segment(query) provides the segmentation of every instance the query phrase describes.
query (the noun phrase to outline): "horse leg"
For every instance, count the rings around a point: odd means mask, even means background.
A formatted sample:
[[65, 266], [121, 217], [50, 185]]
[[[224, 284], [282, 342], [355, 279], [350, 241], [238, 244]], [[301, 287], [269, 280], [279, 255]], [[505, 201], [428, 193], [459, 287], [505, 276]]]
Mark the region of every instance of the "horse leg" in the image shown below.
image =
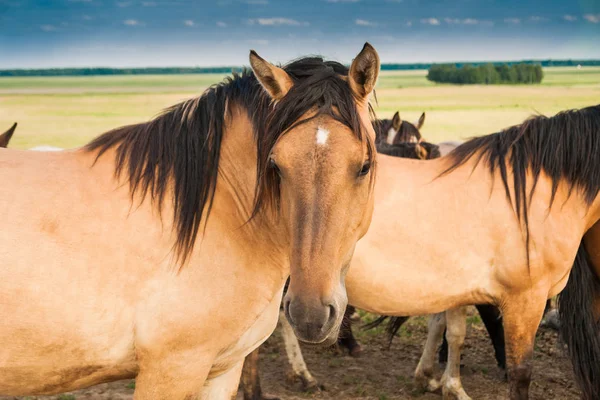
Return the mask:
[[304, 391], [319, 390], [321, 386], [308, 370], [304, 360], [298, 340], [292, 328], [282, 310], [280, 313], [279, 321], [282, 327], [282, 335], [288, 360], [292, 369], [292, 375], [293, 379], [298, 378], [301, 380]]
[[506, 299], [503, 308], [504, 333], [506, 341], [506, 355], [509, 386], [509, 399], [514, 400], [528, 400], [528, 392], [531, 378], [532, 364], [535, 336], [543, 315], [546, 298], [545, 293], [526, 292], [518, 296], [512, 296]]
[[418, 365], [415, 371], [415, 380], [418, 386], [428, 391], [435, 391], [440, 388], [440, 384], [433, 376], [436, 350], [437, 346], [441, 339], [446, 325], [446, 317], [445, 313], [431, 315], [428, 325], [428, 335], [424, 350]]
[[442, 391], [444, 399], [448, 399], [455, 398], [459, 400], [472, 400], [463, 389], [460, 376], [460, 370], [461, 352], [466, 334], [466, 307], [457, 307], [446, 311], [446, 320], [447, 330], [446, 337], [449, 345], [448, 362], [444, 373], [442, 377]]
[[487, 304], [483, 305], [477, 305], [476, 307], [482, 319], [493, 345], [495, 353], [495, 357], [498, 365], [501, 369], [506, 369], [506, 361], [504, 332], [500, 310], [494, 305]]
[[344, 314], [338, 338], [338, 343], [347, 349], [352, 357], [359, 357], [362, 352], [362, 349], [360, 345], [356, 340], [353, 335], [352, 328], [352, 322], [351, 317], [355, 311], [355, 307], [348, 305]]
[[244, 362], [241, 381], [243, 389], [244, 400], [279, 400], [278, 398], [262, 394], [262, 390], [260, 382], [259, 371], [259, 347], [247, 356]]
[[244, 362], [243, 360], [224, 373], [206, 381], [199, 397], [197, 398], [200, 400], [232, 400], [236, 398]]

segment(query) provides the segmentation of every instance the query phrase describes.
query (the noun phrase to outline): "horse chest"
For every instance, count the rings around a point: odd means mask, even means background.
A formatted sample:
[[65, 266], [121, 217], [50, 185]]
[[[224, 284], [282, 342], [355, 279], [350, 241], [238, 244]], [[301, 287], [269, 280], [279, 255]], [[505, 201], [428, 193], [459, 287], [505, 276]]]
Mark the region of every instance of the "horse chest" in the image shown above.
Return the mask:
[[269, 303], [262, 313], [260, 313], [250, 327], [246, 330], [233, 342], [217, 356], [209, 375], [209, 378], [220, 375], [236, 365], [240, 362], [251, 352], [262, 344], [273, 332], [277, 324], [282, 293], [280, 291]]

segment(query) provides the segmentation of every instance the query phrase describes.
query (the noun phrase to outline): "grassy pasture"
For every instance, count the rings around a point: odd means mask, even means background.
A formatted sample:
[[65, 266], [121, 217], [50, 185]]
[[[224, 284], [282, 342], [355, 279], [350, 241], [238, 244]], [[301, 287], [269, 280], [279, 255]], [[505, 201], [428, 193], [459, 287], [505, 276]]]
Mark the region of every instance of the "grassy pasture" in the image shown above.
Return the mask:
[[[15, 148], [27, 148], [42, 144], [69, 147], [80, 146], [99, 134], [113, 128], [146, 120], [159, 113], [161, 109], [187, 98], [198, 95], [210, 85], [221, 80], [223, 76], [218, 74], [191, 75], [108, 76], [90, 77], [18, 77], [0, 78], [0, 130], [7, 128], [15, 121], [20, 123], [12, 143]], [[423, 110], [427, 112], [423, 135], [431, 141], [458, 139], [494, 132], [505, 127], [519, 123], [532, 114], [540, 113], [550, 115], [562, 110], [600, 103], [600, 68], [586, 67], [579, 70], [575, 68], [548, 68], [544, 70], [545, 78], [541, 85], [456, 86], [435, 84], [426, 80], [426, 71], [386, 71], [382, 73], [377, 90], [377, 112], [380, 117], [389, 117], [398, 109], [404, 119], [415, 121]]]

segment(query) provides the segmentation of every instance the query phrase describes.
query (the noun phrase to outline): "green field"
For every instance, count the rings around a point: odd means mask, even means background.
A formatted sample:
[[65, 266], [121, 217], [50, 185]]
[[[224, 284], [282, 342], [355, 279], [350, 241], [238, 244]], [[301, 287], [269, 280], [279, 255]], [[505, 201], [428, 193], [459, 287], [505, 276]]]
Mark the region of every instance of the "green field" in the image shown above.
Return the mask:
[[[17, 121], [19, 125], [12, 143], [15, 148], [27, 148], [42, 144], [69, 147], [79, 146], [101, 133], [119, 126], [147, 120], [164, 108], [184, 99], [198, 95], [211, 84], [219, 81], [224, 76], [213, 74], [195, 75], [111, 76], [87, 77], [20, 77], [0, 78], [0, 131]], [[541, 85], [456, 86], [434, 84], [426, 80], [426, 71], [387, 71], [382, 73], [377, 89], [377, 112], [380, 117], [389, 117], [398, 109], [405, 120], [416, 120], [422, 111], [428, 112], [423, 132], [425, 138], [431, 141], [458, 139], [494, 132], [504, 127], [515, 124], [535, 113], [552, 114], [565, 109], [581, 107], [600, 103], [600, 67], [585, 67], [579, 70], [575, 68], [548, 68], [544, 70], [545, 78]]]

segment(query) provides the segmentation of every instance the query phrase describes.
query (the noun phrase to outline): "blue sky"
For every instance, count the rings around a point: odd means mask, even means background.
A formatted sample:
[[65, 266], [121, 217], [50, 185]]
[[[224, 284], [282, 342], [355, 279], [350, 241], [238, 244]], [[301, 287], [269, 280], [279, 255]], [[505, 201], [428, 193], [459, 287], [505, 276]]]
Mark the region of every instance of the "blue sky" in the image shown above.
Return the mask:
[[307, 54], [321, 54], [348, 63], [366, 41], [372, 42], [384, 62], [427, 62], [556, 58], [600, 58], [600, 0], [234, 0], [52, 0], [0, 0], [0, 68], [73, 67], [96, 66], [206, 66], [247, 64], [248, 51], [253, 48], [270, 61], [283, 62]]

